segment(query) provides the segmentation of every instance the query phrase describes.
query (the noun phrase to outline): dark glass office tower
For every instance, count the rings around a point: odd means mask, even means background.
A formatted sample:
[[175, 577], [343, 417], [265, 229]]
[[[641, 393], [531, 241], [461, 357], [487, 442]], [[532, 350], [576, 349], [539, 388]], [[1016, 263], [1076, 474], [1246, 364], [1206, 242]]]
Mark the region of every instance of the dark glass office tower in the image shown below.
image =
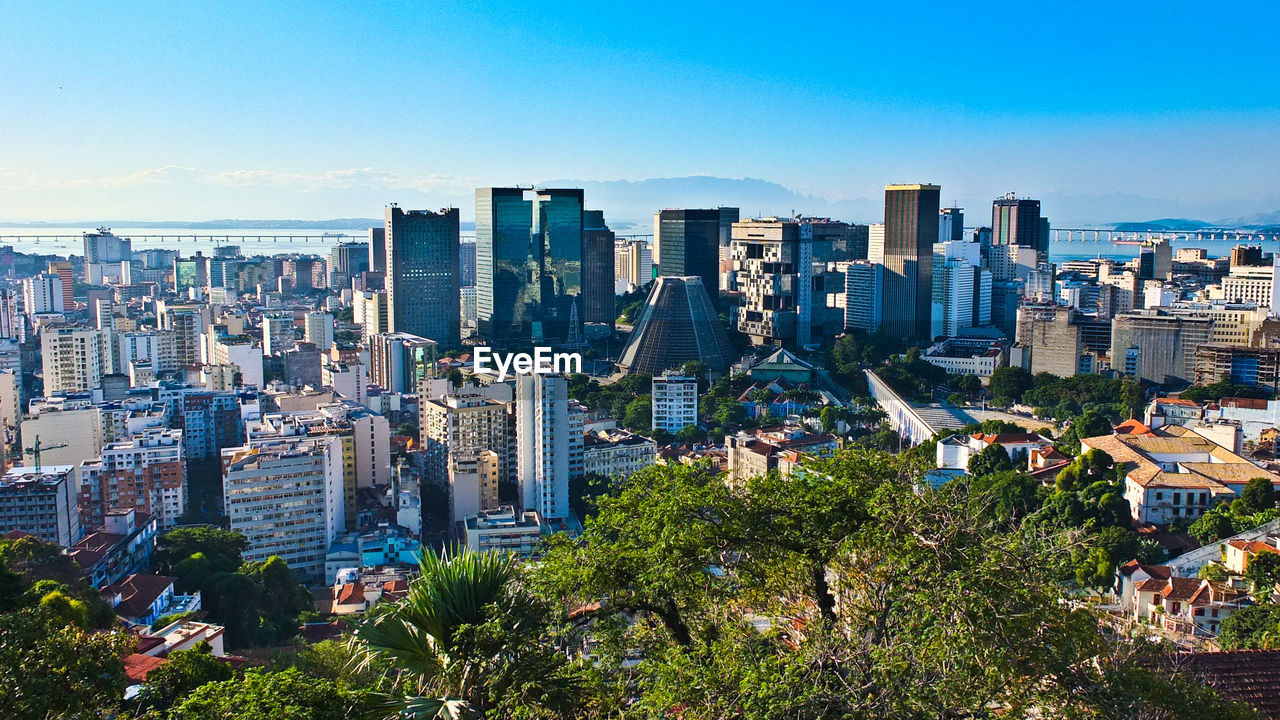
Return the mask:
[[1011, 245], [1034, 248], [1040, 260], [1046, 262], [1048, 255], [1048, 232], [1044, 233], [1045, 237], [1041, 238], [1041, 209], [1039, 200], [1015, 197], [1013, 193], [1009, 193], [1005, 197], [994, 200], [992, 207], [992, 245]]
[[928, 184], [888, 185], [885, 189], [885, 221], [882, 332], [911, 341], [929, 340], [931, 330], [933, 245], [938, 241], [940, 194], [940, 186]]
[[531, 338], [535, 324], [540, 330], [542, 317], [541, 309], [543, 252], [541, 243], [534, 243], [531, 229], [532, 199], [526, 199], [526, 190], [519, 188], [477, 188], [476, 193], [476, 273], [477, 321], [479, 335], [492, 340], [514, 340]]
[[721, 242], [721, 209], [670, 209], [660, 211], [658, 224], [659, 260], [658, 275], [676, 277], [696, 276], [701, 278], [714, 303], [718, 294], [719, 282], [719, 250]]
[[607, 323], [611, 328], [616, 316], [614, 287], [615, 283], [615, 235], [605, 223], [603, 212], [598, 210], [586, 210], [584, 216], [583, 299], [582, 323]]
[[542, 300], [543, 321], [542, 336], [553, 341], [563, 341], [569, 337], [571, 321], [575, 316], [578, 326], [574, 329], [580, 331], [585, 309], [582, 305], [584, 242], [584, 206], [582, 189], [537, 189], [532, 208], [533, 213], [532, 224], [536, 244], [540, 244], [543, 249]]
[[444, 348], [460, 347], [460, 292], [458, 280], [459, 226], [459, 212], [455, 207], [436, 211], [404, 211], [392, 204], [386, 208], [385, 244], [386, 252], [386, 286], [388, 293], [388, 320], [390, 331], [408, 333], [433, 340]]

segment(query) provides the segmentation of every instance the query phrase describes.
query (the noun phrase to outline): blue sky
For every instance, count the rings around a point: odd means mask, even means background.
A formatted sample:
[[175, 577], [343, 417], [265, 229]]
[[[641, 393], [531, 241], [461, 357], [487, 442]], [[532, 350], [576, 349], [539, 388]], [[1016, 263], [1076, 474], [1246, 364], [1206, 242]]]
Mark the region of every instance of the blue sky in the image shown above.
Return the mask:
[[1110, 213], [1126, 197], [1136, 216], [1160, 211], [1209, 219], [1280, 210], [1280, 73], [1273, 37], [1280, 11], [1270, 4], [1111, 3], [1042, 8], [1038, 4], [633, 3], [149, 3], [120, 0], [107, 4], [25, 3], [0, 10], [0, 219], [302, 217], [378, 216], [385, 201], [427, 206], [455, 203], [470, 214], [471, 187], [562, 178], [605, 181], [704, 175], [767, 179], [840, 208], [873, 202], [886, 182], [927, 181], [943, 184], [945, 200], [975, 206], [1007, 191], [1060, 200], [1065, 214]]

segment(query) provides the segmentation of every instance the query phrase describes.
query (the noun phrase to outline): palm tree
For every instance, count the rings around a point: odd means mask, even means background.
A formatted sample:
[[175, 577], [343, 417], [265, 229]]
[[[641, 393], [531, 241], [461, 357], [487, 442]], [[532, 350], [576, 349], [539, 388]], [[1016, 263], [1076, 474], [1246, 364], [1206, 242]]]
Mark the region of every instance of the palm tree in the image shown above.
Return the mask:
[[425, 553], [420, 560], [421, 575], [411, 582], [407, 597], [381, 612], [375, 612], [356, 628], [352, 642], [359, 661], [369, 667], [380, 662], [393, 668], [395, 689], [404, 697], [385, 696], [373, 711], [378, 716], [408, 720], [476, 718], [503, 704], [555, 706], [569, 703], [575, 685], [567, 659], [546, 642], [548, 612], [517, 585], [518, 570], [513, 557], [505, 554], [464, 551], [451, 557]]

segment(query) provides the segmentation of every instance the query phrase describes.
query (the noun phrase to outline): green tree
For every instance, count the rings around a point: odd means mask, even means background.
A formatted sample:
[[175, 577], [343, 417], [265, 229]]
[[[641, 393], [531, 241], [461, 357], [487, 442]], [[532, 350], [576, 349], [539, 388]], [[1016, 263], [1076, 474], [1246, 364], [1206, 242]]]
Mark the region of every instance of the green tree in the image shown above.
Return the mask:
[[1040, 483], [1027, 473], [1013, 470], [979, 474], [970, 482], [969, 503], [1005, 524], [1011, 524], [1040, 508]]
[[1249, 562], [1245, 572], [1245, 578], [1249, 581], [1255, 597], [1262, 601], [1270, 601], [1275, 592], [1275, 587], [1280, 581], [1280, 554], [1273, 552], [1261, 552], [1254, 555]]
[[1271, 480], [1259, 476], [1248, 481], [1241, 494], [1241, 498], [1251, 513], [1272, 509], [1276, 507], [1276, 494]]
[[705, 441], [707, 437], [707, 432], [696, 425], [691, 425], [686, 426], [676, 433], [676, 439], [683, 443], [695, 443]]
[[652, 403], [649, 395], [643, 395], [634, 399], [627, 403], [623, 417], [623, 425], [628, 429], [639, 431], [649, 431], [652, 427]]
[[991, 443], [982, 450], [970, 458], [967, 469], [970, 474], [976, 477], [1013, 470], [1013, 464], [1005, 448], [999, 443]]
[[1245, 607], [1231, 614], [1222, 624], [1218, 640], [1221, 647], [1225, 650], [1256, 649], [1275, 649], [1280, 646], [1280, 605], [1271, 603], [1263, 603]]
[[[178, 575], [180, 563], [198, 555], [204, 563], [197, 570], [202, 573], [233, 572], [242, 565], [242, 554], [248, 547], [248, 540], [240, 533], [207, 526], [177, 528], [160, 536], [152, 560], [153, 570], [159, 574]], [[184, 577], [178, 577], [180, 588], [187, 589], [182, 584]]]
[[990, 379], [988, 388], [993, 398], [1000, 400], [1004, 403], [1021, 401], [1023, 395], [1034, 387], [1033, 377], [1030, 372], [1020, 367], [1012, 366], [1006, 366], [995, 370]]
[[167, 657], [167, 662], [149, 671], [140, 699], [143, 705], [166, 710], [199, 687], [208, 683], [230, 680], [234, 674], [230, 665], [224, 660], [213, 656], [209, 644], [202, 642], [190, 649], [172, 652]]
[[44, 720], [51, 718], [96, 717], [100, 711], [116, 706], [127, 684], [122, 657], [132, 651], [136, 639], [123, 632], [89, 632], [44, 609], [26, 609], [0, 615], [0, 704], [4, 717], [14, 720]]
[[447, 372], [445, 377], [451, 386], [455, 388], [459, 388], [466, 382], [463, 374], [459, 368], [454, 367]]
[[528, 713], [532, 707], [561, 712], [574, 706], [576, 684], [572, 667], [558, 649], [547, 641], [546, 622], [550, 608], [540, 604], [516, 585], [517, 569], [511, 556], [467, 551], [443, 560], [428, 552], [421, 557], [421, 575], [411, 582], [407, 599], [356, 626], [355, 636], [366, 661], [382, 661], [398, 675], [397, 685], [405, 689], [406, 698], [384, 696], [379, 708], [398, 717], [427, 717], [493, 713], [495, 717], [509, 716], [516, 708]]
[[256, 669], [247, 671], [242, 677], [202, 684], [171, 710], [170, 720], [259, 720], [263, 718], [288, 718], [292, 720], [342, 720], [368, 712], [373, 706], [365, 694], [343, 691], [331, 680], [305, 676], [296, 669], [291, 668], [280, 672], [269, 672]]
[[1203, 546], [1235, 534], [1235, 525], [1229, 512], [1221, 508], [1215, 508], [1206, 512], [1189, 526], [1188, 532], [1197, 539]]

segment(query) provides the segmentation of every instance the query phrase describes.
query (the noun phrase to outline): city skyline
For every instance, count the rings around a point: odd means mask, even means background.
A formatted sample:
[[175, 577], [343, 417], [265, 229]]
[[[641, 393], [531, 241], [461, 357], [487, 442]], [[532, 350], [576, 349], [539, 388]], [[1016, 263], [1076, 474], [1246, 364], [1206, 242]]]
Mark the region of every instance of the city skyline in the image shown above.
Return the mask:
[[[682, 8], [678, 24], [666, 13], [563, 5], [557, 13], [526, 13], [521, 6], [400, 8], [312, 8], [297, 16], [251, 6], [206, 8], [126, 5], [76, 9], [75, 22], [65, 23], [65, 7], [27, 8], [0, 32], [9, 52], [0, 62], [0, 91], [19, 101], [0, 107], [0, 135], [15, 139], [0, 158], [0, 222], [49, 220], [375, 217], [389, 201], [408, 207], [458, 206], [468, 222], [473, 188], [526, 182], [583, 188], [610, 217], [634, 222], [665, 206], [740, 205], [746, 215], [797, 212], [873, 221], [880, 188], [889, 183], [926, 182], [943, 186], [942, 204], [978, 207], [1011, 190], [1040, 199], [1055, 222], [1081, 223], [1185, 217], [1208, 221], [1280, 211], [1276, 164], [1266, 149], [1280, 146], [1280, 103], [1266, 88], [1265, 32], [1275, 8], [1254, 7], [1255, 22], [1240, 24], [1236, 12], [1197, 12], [1193, 29], [1175, 8], [1155, 15], [1136, 8], [1025, 10], [993, 39], [977, 6], [939, 9], [918, 34], [919, 17], [883, 9], [801, 8], [784, 15], [765, 7], [724, 11]], [[652, 180], [692, 178], [737, 180], [707, 197], [653, 205], [680, 184]], [[744, 180], [754, 178], [778, 185], [754, 207]], [[606, 196], [653, 190], [632, 209]], [[761, 53], [754, 39], [770, 28], [771, 51]], [[1083, 46], [1061, 46], [1059, 37], [1087, 38]], [[1176, 51], [1162, 49], [1161, 38], [1178, 38]], [[813, 36], [837, 28], [834, 42]]]

